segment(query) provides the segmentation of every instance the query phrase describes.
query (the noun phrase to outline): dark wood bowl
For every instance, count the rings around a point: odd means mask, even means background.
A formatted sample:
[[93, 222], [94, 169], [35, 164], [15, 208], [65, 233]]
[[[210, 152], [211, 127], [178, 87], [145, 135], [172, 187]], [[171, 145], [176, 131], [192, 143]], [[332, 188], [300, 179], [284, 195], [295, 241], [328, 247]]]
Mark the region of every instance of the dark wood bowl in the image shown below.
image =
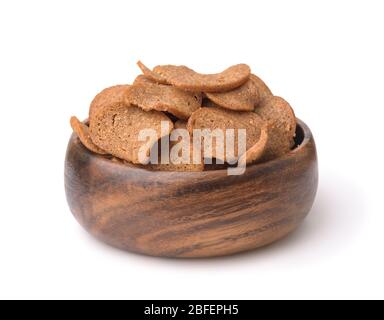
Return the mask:
[[85, 149], [74, 134], [70, 139], [65, 160], [65, 187], [68, 203], [73, 214], [82, 226], [94, 236], [111, 245], [125, 250], [154, 256], [173, 257], [207, 257], [227, 255], [260, 247], [271, 243], [287, 235], [299, 225], [311, 209], [316, 193], [318, 181], [317, 157], [315, 143], [310, 130], [303, 121], [298, 120], [296, 146], [291, 152], [278, 159], [264, 163], [248, 166], [244, 175], [228, 176], [226, 169], [198, 172], [166, 172], [152, 171], [136, 166], [112, 161], [106, 157], [97, 155]]

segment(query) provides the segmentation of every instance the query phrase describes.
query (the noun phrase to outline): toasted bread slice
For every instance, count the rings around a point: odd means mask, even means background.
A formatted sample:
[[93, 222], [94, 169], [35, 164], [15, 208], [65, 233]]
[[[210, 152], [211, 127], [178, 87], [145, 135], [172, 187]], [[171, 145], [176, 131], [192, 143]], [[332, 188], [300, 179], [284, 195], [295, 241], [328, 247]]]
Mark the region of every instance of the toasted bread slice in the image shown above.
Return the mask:
[[151, 84], [157, 83], [146, 76], [142, 74], [140, 75], [138, 75], [135, 79], [133, 83], [133, 85], [142, 84], [152, 83]]
[[256, 75], [252, 73], [251, 77], [257, 89], [258, 93], [259, 100], [258, 100], [257, 104], [259, 103], [266, 98], [273, 95], [272, 91], [270, 89], [263, 80]]
[[237, 111], [253, 111], [256, 105], [264, 98], [269, 95], [273, 95], [269, 89], [262, 80], [255, 75], [251, 74], [249, 80], [241, 86], [233, 90], [227, 92], [217, 93], [206, 93], [206, 96], [212, 101], [218, 105], [224, 108]]
[[194, 111], [201, 107], [202, 99], [202, 95], [198, 93], [194, 93], [183, 91], [172, 86], [164, 85], [148, 82], [142, 82], [131, 86], [127, 91], [126, 96], [126, 101], [131, 104], [136, 105], [146, 111], [155, 110], [168, 112], [181, 119], [188, 119]]
[[[125, 103], [120, 103], [108, 106], [101, 109], [95, 114], [90, 124], [90, 136], [93, 142], [100, 148], [117, 157], [133, 163], [141, 163], [139, 156], [139, 152], [142, 146], [146, 145], [148, 150], [155, 144], [158, 139], [170, 133], [173, 128], [173, 123], [164, 113], [157, 111], [152, 111], [146, 112], [139, 108]], [[150, 137], [145, 141], [139, 141], [139, 135], [140, 131], [145, 129], [155, 130], [157, 136]], [[163, 121], [167, 123], [168, 130], [161, 130], [161, 122]]]
[[264, 99], [254, 111], [263, 119], [269, 123], [269, 139], [265, 153], [262, 160], [270, 160], [281, 156], [289, 152], [292, 147], [296, 129], [296, 118], [293, 110], [287, 101], [280, 97], [276, 96], [272, 96]]
[[72, 116], [70, 120], [70, 124], [73, 130], [77, 135], [82, 144], [89, 150], [95, 153], [104, 155], [108, 153], [106, 152], [93, 143], [93, 142], [90, 137], [89, 132], [89, 127], [85, 124], [80, 121], [77, 117], [73, 116]]
[[269, 137], [269, 129], [267, 124], [265, 124], [261, 129], [260, 137], [259, 139], [252, 147], [247, 150], [245, 154], [243, 154], [239, 160], [239, 163], [244, 163], [249, 164], [260, 161], [265, 153], [268, 145]]
[[137, 64], [143, 73], [144, 76], [152, 81], [156, 83], [163, 84], [168, 84], [168, 82], [159, 74], [151, 70], [140, 61], [138, 61]]
[[248, 80], [250, 75], [250, 69], [248, 65], [244, 64], [239, 64], [230, 67], [218, 74], [204, 74], [198, 73], [191, 69], [185, 66], [161, 65], [154, 68], [152, 72], [164, 80], [168, 84], [170, 84], [184, 90], [195, 92], [223, 92], [231, 90], [240, 86]]
[[[200, 159], [200, 163], [193, 163], [193, 144], [191, 138], [189, 145], [190, 152], [189, 155], [189, 159], [190, 163], [173, 163], [172, 160], [175, 160], [170, 156], [170, 164], [161, 164], [161, 156], [158, 164], [149, 164], [147, 167], [152, 170], [165, 171], [204, 171], [204, 162], [202, 156]], [[174, 124], [174, 130], [179, 129], [187, 129], [187, 122], [180, 120]], [[180, 143], [185, 143], [181, 136], [177, 141], [169, 141], [170, 148], [170, 152], [174, 146]], [[197, 153], [201, 156], [201, 151], [200, 149]], [[170, 137], [164, 137], [168, 139]], [[178, 156], [181, 156], [180, 152]], [[184, 148], [184, 146], [181, 147]], [[159, 150], [160, 153], [160, 147]]]
[[[227, 129], [234, 129], [234, 148], [233, 157], [237, 159], [243, 154], [239, 154], [238, 145], [239, 140], [238, 129], [245, 129], [246, 133], [246, 137], [245, 146], [247, 151], [259, 141], [261, 134], [261, 129], [265, 126], [265, 122], [255, 112], [237, 112], [212, 106], [213, 107], [204, 107], [194, 112], [190, 118], [189, 118], [187, 127], [190, 133], [193, 133], [193, 129], [209, 129], [212, 133], [216, 128], [223, 132], [223, 137], [225, 137]], [[235, 159], [227, 159], [226, 155], [227, 151], [227, 140], [224, 141], [224, 155], [217, 152], [216, 147], [217, 141], [212, 138], [212, 157], [224, 161], [232, 161]]]
[[131, 85], [114, 85], [116, 86], [109, 87], [103, 90], [97, 94], [91, 103], [89, 110], [89, 118], [91, 122], [94, 115], [99, 110], [103, 107], [120, 103], [124, 102], [126, 91]]

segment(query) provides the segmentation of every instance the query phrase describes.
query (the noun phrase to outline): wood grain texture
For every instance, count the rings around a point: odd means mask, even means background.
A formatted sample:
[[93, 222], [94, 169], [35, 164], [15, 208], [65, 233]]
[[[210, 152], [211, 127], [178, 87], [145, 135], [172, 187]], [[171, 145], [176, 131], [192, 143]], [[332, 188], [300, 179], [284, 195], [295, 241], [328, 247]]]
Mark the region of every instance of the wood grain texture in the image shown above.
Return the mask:
[[226, 169], [200, 172], [169, 172], [149, 171], [145, 169], [112, 161], [104, 156], [94, 154], [83, 147], [76, 136], [72, 135], [68, 146], [65, 163], [65, 189], [70, 209], [80, 224], [94, 236], [111, 245], [125, 250], [154, 256], [175, 257], [207, 257], [227, 255], [257, 248], [273, 242], [285, 236], [298, 226], [311, 209], [317, 189], [318, 175], [316, 148], [310, 129], [299, 119], [296, 139], [299, 146], [281, 158], [261, 164], [248, 166], [245, 174], [237, 176], [228, 176]]

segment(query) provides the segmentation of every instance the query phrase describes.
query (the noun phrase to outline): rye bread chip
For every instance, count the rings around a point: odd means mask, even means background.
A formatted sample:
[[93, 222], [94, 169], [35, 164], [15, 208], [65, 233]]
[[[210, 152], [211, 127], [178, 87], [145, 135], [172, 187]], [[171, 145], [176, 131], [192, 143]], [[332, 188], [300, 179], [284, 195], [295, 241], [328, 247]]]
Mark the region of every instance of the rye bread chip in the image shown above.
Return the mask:
[[154, 82], [161, 84], [169, 84], [161, 75], [151, 70], [147, 67], [140, 61], [138, 61], [137, 64], [140, 69], [145, 77], [153, 81]]
[[[170, 158], [171, 162], [168, 164], [161, 164], [161, 156], [159, 160], [159, 164], [150, 164], [146, 166], [149, 169], [157, 171], [204, 171], [204, 164], [203, 160], [201, 156], [201, 150], [197, 151], [200, 156], [200, 163], [193, 164], [193, 144], [191, 138], [189, 145], [190, 152], [189, 153], [189, 163], [172, 163], [171, 153]], [[173, 133], [177, 129], [187, 129], [187, 122], [180, 120], [174, 124], [174, 128]], [[185, 140], [179, 137], [177, 141], [169, 141], [170, 151], [176, 145], [180, 143], [185, 143]], [[181, 149], [178, 156], [182, 156]], [[159, 147], [159, 154], [161, 152]], [[164, 138], [169, 138], [168, 136]]]
[[236, 88], [242, 85], [249, 79], [250, 73], [250, 69], [248, 65], [244, 64], [239, 64], [230, 67], [220, 73], [214, 74], [200, 74], [185, 66], [165, 65], [156, 66], [153, 70], [152, 73], [157, 75], [167, 83], [184, 90], [196, 92], [225, 92]]
[[202, 99], [202, 95], [198, 93], [194, 93], [183, 91], [171, 86], [147, 82], [141, 82], [130, 87], [126, 93], [126, 102], [131, 104], [136, 105], [145, 111], [155, 110], [168, 112], [181, 119], [188, 119], [192, 113], [201, 107]]
[[133, 83], [133, 85], [141, 84], [145, 84], [150, 83], [152, 84], [157, 83], [144, 75], [138, 75], [135, 79]]
[[[90, 135], [93, 142], [99, 147], [112, 155], [133, 163], [140, 163], [139, 152], [144, 145], [148, 151], [155, 144], [158, 139], [169, 134], [173, 128], [173, 124], [170, 120], [164, 113], [157, 111], [150, 111], [146, 112], [139, 108], [125, 103], [120, 103], [101, 108], [96, 114], [90, 123]], [[147, 141], [139, 141], [139, 135], [140, 131], [145, 129], [155, 130], [157, 136], [147, 137]], [[168, 130], [161, 130], [161, 121], [167, 122]]]
[[[248, 150], [254, 146], [259, 140], [261, 135], [261, 129], [265, 126], [265, 122], [255, 112], [237, 112], [212, 106], [213, 107], [204, 107], [194, 112], [190, 118], [189, 117], [187, 128], [192, 135], [194, 129], [209, 129], [212, 131], [216, 129], [221, 129], [224, 137], [227, 129], [234, 129], [234, 158], [239, 158], [243, 154], [239, 154], [238, 145], [238, 129], [246, 129], [246, 150]], [[233, 159], [226, 159], [226, 147], [224, 142], [224, 155], [216, 153], [216, 142], [213, 138], [212, 151], [212, 157], [224, 161], [233, 161]]]
[[116, 86], [109, 87], [103, 90], [95, 96], [95, 97], [91, 103], [89, 110], [89, 117], [91, 122], [93, 117], [95, 113], [103, 107], [110, 105], [118, 104], [123, 102], [124, 100], [125, 95], [126, 91], [130, 86], [131, 85], [114, 85]]
[[269, 134], [269, 129], [267, 124], [265, 124], [261, 129], [260, 137], [258, 141], [250, 148], [247, 150], [245, 154], [243, 154], [239, 160], [239, 163], [243, 163], [250, 164], [256, 162], [261, 159], [266, 151], [266, 149], [268, 144]]
[[258, 103], [259, 102], [260, 102], [266, 98], [266, 97], [274, 95], [273, 94], [272, 92], [263, 80], [257, 76], [253, 74], [251, 76], [255, 85], [257, 88], [259, 99]]
[[241, 86], [233, 90], [227, 92], [217, 93], [206, 93], [206, 96], [212, 101], [218, 105], [224, 108], [237, 111], [253, 111], [256, 105], [263, 99], [267, 96], [272, 94], [269, 89], [262, 80], [255, 75], [251, 74], [249, 80]]
[[81, 143], [89, 150], [95, 153], [104, 155], [107, 154], [106, 152], [93, 143], [90, 137], [89, 132], [89, 127], [85, 124], [80, 121], [77, 117], [73, 116], [72, 116], [70, 120], [70, 124], [73, 130], [77, 135]]
[[268, 160], [279, 157], [290, 151], [294, 143], [294, 140], [296, 128], [296, 118], [293, 110], [287, 101], [280, 97], [272, 96], [263, 100], [255, 110], [256, 113], [263, 119], [269, 123], [269, 139], [265, 153], [262, 160]]

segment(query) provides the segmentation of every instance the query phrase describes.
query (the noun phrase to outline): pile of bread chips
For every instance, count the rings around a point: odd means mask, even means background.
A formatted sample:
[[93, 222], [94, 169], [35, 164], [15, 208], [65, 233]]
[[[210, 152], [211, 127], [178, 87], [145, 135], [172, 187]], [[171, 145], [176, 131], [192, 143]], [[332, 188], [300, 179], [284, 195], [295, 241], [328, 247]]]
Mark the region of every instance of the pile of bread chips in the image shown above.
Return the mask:
[[[165, 65], [157, 66], [152, 70], [139, 61], [138, 65], [142, 72], [131, 85], [118, 85], [104, 89], [93, 100], [90, 106], [88, 122], [81, 122], [75, 117], [71, 117], [71, 126], [84, 146], [94, 153], [112, 156], [123, 161], [139, 165], [138, 153], [143, 144], [154, 146], [159, 145], [158, 139], [168, 139], [174, 129], [186, 128], [192, 138], [193, 129], [223, 129], [234, 129], [236, 146], [236, 129], [246, 129], [246, 152], [242, 154], [235, 153], [238, 160], [246, 161], [247, 164], [266, 161], [280, 157], [290, 151], [294, 145], [296, 122], [294, 111], [284, 99], [273, 95], [271, 91], [261, 79], [252, 73], [248, 65], [240, 64], [232, 66], [218, 74], [200, 74], [185, 66]], [[160, 164], [147, 164], [148, 169], [174, 171], [201, 171], [205, 169], [203, 160], [201, 164]], [[158, 138], [147, 141], [139, 141], [138, 136], [141, 130], [151, 128], [157, 132]], [[226, 162], [225, 156], [215, 154], [214, 147], [212, 157]], [[167, 130], [161, 130], [161, 121], [168, 123]], [[182, 140], [170, 143], [171, 147]], [[194, 144], [190, 143], [191, 155]]]

